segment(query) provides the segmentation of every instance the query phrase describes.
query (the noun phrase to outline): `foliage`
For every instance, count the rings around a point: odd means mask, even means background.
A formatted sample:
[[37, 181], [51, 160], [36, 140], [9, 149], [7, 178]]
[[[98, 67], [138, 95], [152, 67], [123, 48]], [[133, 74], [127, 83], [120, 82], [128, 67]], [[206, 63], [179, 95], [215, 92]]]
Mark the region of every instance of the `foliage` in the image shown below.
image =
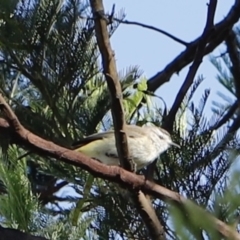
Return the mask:
[[85, 237], [87, 227], [89, 226], [90, 218], [85, 218], [85, 221], [79, 226], [74, 228], [73, 233], [70, 229], [74, 227], [70, 223], [68, 215], [63, 215], [56, 219], [53, 214], [41, 205], [38, 199], [38, 195], [34, 195], [31, 189], [31, 186], [27, 176], [27, 166], [26, 161], [15, 161], [18, 157], [19, 151], [14, 147], [10, 147], [8, 151], [8, 156], [11, 161], [2, 158], [0, 164], [0, 178], [2, 186], [0, 198], [0, 206], [1, 204], [0, 215], [2, 216], [1, 225], [7, 227], [16, 228], [36, 235], [40, 234], [51, 239], [79, 239], [80, 236]]
[[[94, 36], [93, 22], [90, 16], [88, 2], [71, 0], [63, 1], [38, 0], [30, 1], [5, 1], [0, 1], [0, 88], [8, 102], [14, 110], [22, 124], [37, 135], [66, 147], [70, 147], [72, 142], [86, 135], [112, 127], [109, 94], [99, 62], [99, 53]], [[129, 193], [115, 185], [100, 179], [95, 179], [89, 195], [85, 199], [77, 226], [72, 225], [73, 211], [77, 201], [82, 198], [88, 173], [77, 168], [31, 152], [23, 157], [25, 150], [18, 146], [12, 146], [10, 139], [1, 136], [0, 142], [2, 148], [0, 166], [0, 206], [1, 224], [52, 239], [114, 239], [118, 237], [124, 239], [148, 239], [148, 234], [133, 204], [129, 199]], [[219, 110], [210, 117], [205, 116], [206, 105], [210, 94], [209, 88], [204, 91], [199, 102], [194, 101], [194, 95], [203, 79], [197, 78], [178, 111], [174, 127], [173, 140], [181, 145], [181, 149], [170, 149], [157, 163], [157, 171], [154, 176], [156, 182], [170, 189], [183, 194], [225, 221], [233, 224], [239, 209], [236, 194], [239, 187], [236, 181], [228, 181], [229, 172], [237, 157], [229, 158], [229, 149], [238, 149], [239, 141], [236, 132], [224, 126], [215, 131], [211, 127], [218, 123], [219, 117]], [[124, 71], [118, 73], [122, 88], [127, 122], [141, 125], [147, 122], [152, 122], [160, 126], [169, 110], [165, 105], [156, 104], [154, 93], [147, 93], [147, 81], [137, 67], [130, 67]], [[168, 202], [152, 198], [153, 205], [164, 226], [166, 232], [171, 239], [190, 239], [190, 237], [201, 239], [208, 234], [210, 239], [220, 239], [209, 222], [197, 217], [196, 209], [192, 206], [184, 210]], [[234, 95], [234, 86], [232, 76], [222, 68], [218, 61], [212, 60], [220, 73], [217, 79]], [[119, 24], [115, 23], [108, 27], [111, 36]], [[222, 59], [230, 68], [230, 60], [224, 55]], [[118, 18], [124, 18], [124, 13], [120, 12]], [[225, 112], [226, 106], [219, 105]], [[186, 211], [190, 217], [186, 217]]]

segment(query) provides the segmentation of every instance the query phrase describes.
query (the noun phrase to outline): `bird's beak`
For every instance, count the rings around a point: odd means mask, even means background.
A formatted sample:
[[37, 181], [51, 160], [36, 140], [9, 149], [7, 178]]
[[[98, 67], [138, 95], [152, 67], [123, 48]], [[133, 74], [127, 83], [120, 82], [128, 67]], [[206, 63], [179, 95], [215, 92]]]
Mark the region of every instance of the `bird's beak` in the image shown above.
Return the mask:
[[173, 146], [178, 147], [176, 148], [180, 148], [181, 147], [177, 144], [173, 142], [169, 143]]

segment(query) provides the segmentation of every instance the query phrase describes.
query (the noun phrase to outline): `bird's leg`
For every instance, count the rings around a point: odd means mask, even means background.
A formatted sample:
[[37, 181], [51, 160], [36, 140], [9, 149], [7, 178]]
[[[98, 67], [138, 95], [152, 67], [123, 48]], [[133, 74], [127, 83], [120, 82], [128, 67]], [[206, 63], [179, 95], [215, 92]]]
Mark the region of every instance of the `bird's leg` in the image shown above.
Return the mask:
[[133, 163], [132, 169], [135, 174], [137, 171], [137, 164], [135, 163]]
[[130, 162], [131, 170], [132, 172], [136, 173], [137, 171], [137, 165], [133, 160], [132, 158], [128, 158], [129, 164]]

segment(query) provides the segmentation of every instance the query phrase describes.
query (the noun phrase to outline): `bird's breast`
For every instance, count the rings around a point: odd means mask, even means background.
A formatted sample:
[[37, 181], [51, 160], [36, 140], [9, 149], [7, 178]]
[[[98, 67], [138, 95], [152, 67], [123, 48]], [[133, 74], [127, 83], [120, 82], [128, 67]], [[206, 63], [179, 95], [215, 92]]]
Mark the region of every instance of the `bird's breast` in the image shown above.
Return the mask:
[[[128, 143], [129, 157], [137, 164], [137, 168], [139, 169], [149, 164], [158, 157], [161, 152], [159, 148], [159, 144], [157, 144], [153, 140], [143, 136], [141, 137], [128, 137]], [[105, 138], [98, 140], [93, 141], [77, 149], [77, 151], [81, 152], [86, 155], [90, 157], [98, 160], [108, 165], [120, 165], [119, 161], [116, 147], [115, 142], [115, 137], [111, 138]]]

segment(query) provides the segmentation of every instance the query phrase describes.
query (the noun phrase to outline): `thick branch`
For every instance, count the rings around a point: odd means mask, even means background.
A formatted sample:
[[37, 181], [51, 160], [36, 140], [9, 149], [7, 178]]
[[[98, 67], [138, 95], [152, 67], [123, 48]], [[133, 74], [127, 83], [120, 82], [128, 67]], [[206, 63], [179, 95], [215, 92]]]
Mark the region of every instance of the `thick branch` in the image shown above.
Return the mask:
[[171, 109], [168, 115], [164, 121], [163, 127], [169, 131], [170, 132], [172, 131], [173, 125], [175, 118], [177, 112], [186, 94], [193, 82], [198, 69], [201, 65], [204, 54], [204, 50], [207, 44], [210, 37], [210, 36], [214, 34], [214, 28], [213, 30], [214, 22], [214, 17], [216, 9], [217, 4], [217, 0], [210, 0], [210, 3], [208, 7], [208, 12], [207, 17], [206, 24], [198, 45], [195, 56], [194, 60], [190, 68], [185, 80], [178, 93]]
[[125, 132], [125, 120], [123, 107], [122, 100], [122, 91], [120, 83], [118, 79], [116, 64], [113, 51], [112, 51], [107, 28], [107, 23], [103, 16], [104, 10], [102, 0], [92, 0], [90, 1], [94, 18], [95, 26], [96, 37], [100, 52], [101, 52], [103, 69], [107, 82], [111, 97], [112, 108], [111, 106], [114, 127], [115, 131], [116, 145], [120, 162], [122, 167], [126, 169], [131, 170], [131, 166], [129, 160], [129, 155], [128, 151], [127, 138]]
[[[132, 171], [135, 165], [130, 161], [127, 142], [127, 139], [125, 131], [125, 120], [123, 107], [122, 100], [122, 91], [117, 72], [116, 64], [113, 51], [111, 47], [108, 30], [107, 29], [107, 23], [104, 17], [104, 9], [103, 5], [102, 0], [92, 0], [90, 1], [94, 18], [95, 26], [96, 37], [99, 48], [102, 58], [103, 69], [111, 96], [112, 108], [112, 114], [115, 132], [116, 145], [120, 162], [123, 168]], [[135, 191], [140, 194], [136, 194], [137, 198], [136, 205], [141, 209], [140, 214], [153, 239], [165, 240], [165, 234], [163, 228], [160, 223], [152, 206], [150, 201], [147, 201], [144, 195], [141, 191]]]
[[[161, 71], [149, 79], [148, 84], [148, 90], [153, 92], [157, 90], [160, 86], [169, 81], [172, 75], [181, 71], [187, 65], [192, 62], [195, 56], [196, 50], [202, 37], [199, 37], [191, 43], [190, 42], [189, 46]], [[239, 20], [240, 14], [240, 0], [235, 0], [235, 2], [231, 9], [225, 18], [220, 22], [214, 26], [214, 34], [209, 33], [208, 45], [206, 47], [204, 51], [204, 55], [206, 55], [214, 50], [220, 43], [224, 41], [228, 33], [232, 28], [235, 23]]]
[[176, 192], [172, 191], [145, 179], [143, 176], [127, 171], [120, 167], [114, 166], [108, 166], [92, 159], [78, 152], [67, 149], [45, 140], [37, 136], [24, 128], [19, 122], [10, 108], [6, 107], [6, 102], [0, 94], [0, 105], [4, 112], [8, 120], [8, 121], [0, 117], [0, 133], [7, 133], [11, 134], [12, 142], [34, 151], [45, 156], [49, 156], [72, 165], [74, 165], [86, 170], [96, 177], [98, 177], [117, 183], [131, 191], [133, 189], [139, 189], [160, 199], [165, 200], [185, 206], [192, 204], [197, 208], [202, 218], [206, 217], [210, 219], [214, 225], [216, 230], [224, 236], [231, 239], [240, 240], [240, 235], [234, 230], [223, 222], [211, 215], [207, 212], [193, 203], [193, 202], [185, 198]]

